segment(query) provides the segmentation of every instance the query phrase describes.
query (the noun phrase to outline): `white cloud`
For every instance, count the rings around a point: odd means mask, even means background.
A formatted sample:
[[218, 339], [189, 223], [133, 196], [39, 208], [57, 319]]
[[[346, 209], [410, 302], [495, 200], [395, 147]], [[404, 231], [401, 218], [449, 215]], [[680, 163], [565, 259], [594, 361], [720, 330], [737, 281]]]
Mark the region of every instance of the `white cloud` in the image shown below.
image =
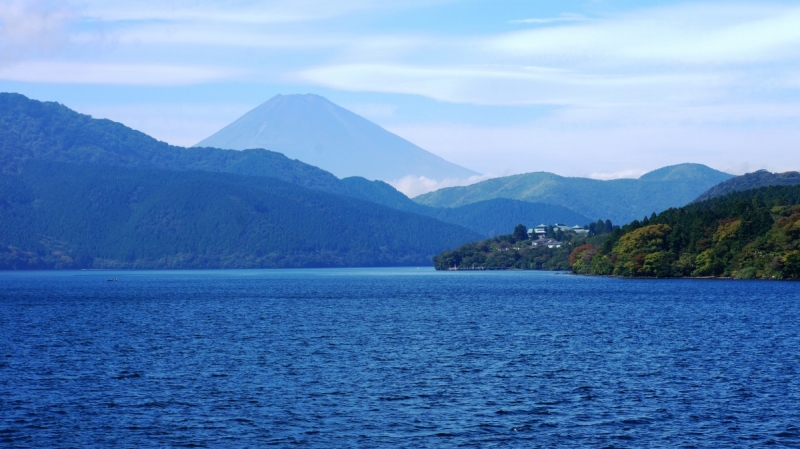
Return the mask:
[[61, 48], [67, 36], [64, 26], [74, 17], [70, 11], [62, 7], [53, 7], [40, 1], [28, 1], [12, 0], [0, 2], [0, 64], [9, 63], [32, 54], [43, 55], [51, 54]]
[[18, 81], [40, 83], [86, 84], [148, 85], [165, 86], [194, 84], [235, 78], [244, 72], [230, 69], [204, 66], [175, 65], [90, 63], [39, 61], [27, 61], [0, 69], [0, 80]]
[[592, 179], [604, 180], [627, 179], [634, 179], [638, 178], [647, 172], [647, 170], [635, 169], [627, 169], [622, 171], [612, 172], [597, 172], [589, 174], [588, 177]]
[[478, 175], [463, 179], [449, 178], [438, 180], [432, 179], [422, 176], [409, 175], [397, 180], [389, 181], [390, 185], [410, 198], [439, 189], [458, 186], [465, 186], [493, 178], [498, 176], [491, 174]]
[[581, 57], [583, 63], [591, 62], [604, 65], [626, 63], [677, 63], [704, 64], [747, 63], [785, 58], [787, 54], [797, 55], [800, 42], [800, 8], [717, 3], [719, 4], [691, 4], [646, 10], [587, 23], [520, 31], [488, 39], [486, 49], [511, 56], [542, 61], [572, 61]]

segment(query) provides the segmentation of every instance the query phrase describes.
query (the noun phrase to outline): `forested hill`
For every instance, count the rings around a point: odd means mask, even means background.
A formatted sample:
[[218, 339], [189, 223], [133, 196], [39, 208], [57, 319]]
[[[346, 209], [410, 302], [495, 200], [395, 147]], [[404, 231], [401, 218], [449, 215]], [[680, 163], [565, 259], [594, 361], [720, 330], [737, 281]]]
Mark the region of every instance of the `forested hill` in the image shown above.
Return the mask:
[[766, 170], [760, 170], [755, 172], [735, 177], [721, 183], [711, 188], [698, 197], [695, 202], [703, 201], [712, 198], [726, 195], [737, 191], [741, 191], [776, 185], [796, 185], [800, 184], [800, 173], [795, 171], [780, 173], [772, 173]]
[[675, 166], [665, 167], [646, 174], [637, 179], [622, 179], [606, 181], [584, 178], [563, 177], [550, 173], [531, 173], [491, 179], [468, 186], [442, 189], [413, 198], [417, 202], [433, 207], [455, 207], [496, 198], [505, 198], [556, 205], [568, 208], [582, 215], [593, 218], [609, 218], [615, 222], [628, 222], [669, 208], [686, 205], [707, 189], [733, 176], [699, 164], [681, 164]]
[[433, 254], [481, 236], [466, 229], [427, 217], [402, 212], [365, 201], [303, 188], [275, 179], [196, 171], [171, 171], [34, 161], [16, 163], [16, 173], [0, 173], [0, 269], [51, 268], [211, 268], [429, 265]]
[[641, 222], [635, 221], [614, 232], [602, 245], [587, 244], [574, 249], [570, 257], [573, 271], [577, 273], [634, 277], [706, 277], [725, 277], [775, 279], [800, 279], [800, 186], [772, 186], [758, 189], [736, 192], [680, 208], [670, 209]]

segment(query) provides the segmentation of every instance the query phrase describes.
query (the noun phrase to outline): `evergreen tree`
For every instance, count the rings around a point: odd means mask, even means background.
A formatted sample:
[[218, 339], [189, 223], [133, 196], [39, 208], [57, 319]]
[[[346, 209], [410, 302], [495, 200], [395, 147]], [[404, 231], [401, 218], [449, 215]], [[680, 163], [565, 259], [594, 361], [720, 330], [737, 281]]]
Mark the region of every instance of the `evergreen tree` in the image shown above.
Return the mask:
[[595, 225], [595, 233], [599, 235], [599, 234], [603, 234], [606, 232], [605, 225], [605, 224], [600, 218]]
[[513, 235], [515, 241], [522, 241], [527, 240], [528, 236], [527, 233], [527, 227], [523, 224], [519, 224], [514, 228]]

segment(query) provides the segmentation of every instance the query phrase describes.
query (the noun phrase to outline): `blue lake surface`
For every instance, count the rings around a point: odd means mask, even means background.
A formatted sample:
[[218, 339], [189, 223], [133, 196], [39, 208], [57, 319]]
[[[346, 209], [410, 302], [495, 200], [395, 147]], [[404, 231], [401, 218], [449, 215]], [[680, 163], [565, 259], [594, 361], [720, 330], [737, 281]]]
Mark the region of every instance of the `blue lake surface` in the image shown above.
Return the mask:
[[267, 445], [321, 447], [723, 447], [800, 446], [800, 283], [752, 281], [671, 280], [627, 280], [532, 272], [451, 272], [403, 268], [397, 269], [63, 272], [0, 273], [0, 447], [262, 447]]

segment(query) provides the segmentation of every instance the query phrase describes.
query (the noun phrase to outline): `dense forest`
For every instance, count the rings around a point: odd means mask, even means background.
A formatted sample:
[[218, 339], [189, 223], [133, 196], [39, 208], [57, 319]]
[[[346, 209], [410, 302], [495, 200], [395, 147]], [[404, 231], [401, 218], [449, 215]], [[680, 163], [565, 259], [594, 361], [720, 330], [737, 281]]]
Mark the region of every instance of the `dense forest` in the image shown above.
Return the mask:
[[573, 249], [570, 255], [572, 270], [576, 273], [633, 277], [722, 277], [776, 279], [800, 279], [800, 186], [773, 186], [736, 192], [679, 208], [673, 208], [640, 221], [635, 221], [611, 233], [603, 243], [588, 242]]
[[610, 220], [589, 224], [590, 232], [586, 235], [578, 235], [572, 231], [562, 232], [549, 226], [543, 238], [551, 242], [555, 240], [559, 245], [539, 244], [544, 241], [528, 234], [526, 226], [522, 224], [516, 226], [513, 233], [501, 235], [489, 239], [465, 244], [455, 249], [442, 252], [434, 258], [434, 267], [438, 270], [481, 270], [488, 269], [555, 270], [570, 270], [569, 257], [573, 248], [587, 243], [600, 244], [615, 227]]
[[172, 171], [101, 166], [81, 166], [52, 162], [28, 161], [17, 164], [17, 173], [0, 173], [0, 269], [53, 268], [211, 268], [429, 265], [432, 256], [442, 250], [481, 237], [467, 229], [420, 215], [406, 213], [365, 201], [303, 188], [277, 179], [198, 171]]

